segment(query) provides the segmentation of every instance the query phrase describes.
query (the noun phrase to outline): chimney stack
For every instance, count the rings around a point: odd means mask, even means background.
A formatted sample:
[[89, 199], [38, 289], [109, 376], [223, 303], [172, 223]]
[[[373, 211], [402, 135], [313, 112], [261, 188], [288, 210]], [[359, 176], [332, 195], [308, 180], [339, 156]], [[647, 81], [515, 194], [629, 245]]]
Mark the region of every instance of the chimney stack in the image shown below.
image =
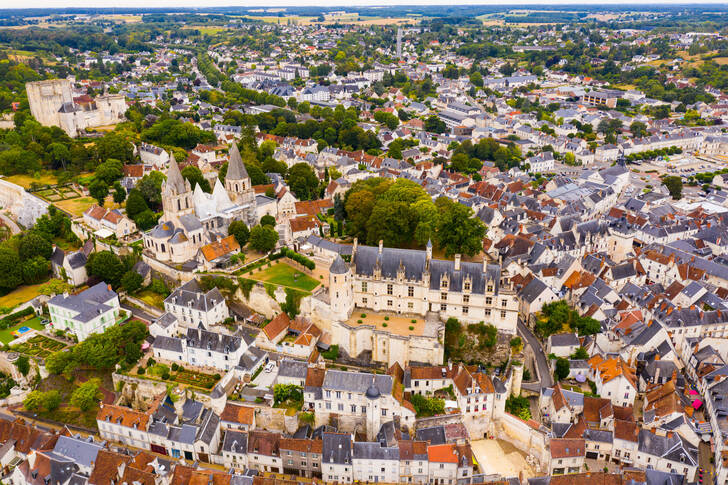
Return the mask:
[[454, 258], [454, 269], [455, 271], [459, 271], [461, 268], [461, 254], [456, 254]]
[[381, 255], [383, 251], [383, 240], [380, 240], [379, 243], [379, 247], [378, 251], [379, 255]]

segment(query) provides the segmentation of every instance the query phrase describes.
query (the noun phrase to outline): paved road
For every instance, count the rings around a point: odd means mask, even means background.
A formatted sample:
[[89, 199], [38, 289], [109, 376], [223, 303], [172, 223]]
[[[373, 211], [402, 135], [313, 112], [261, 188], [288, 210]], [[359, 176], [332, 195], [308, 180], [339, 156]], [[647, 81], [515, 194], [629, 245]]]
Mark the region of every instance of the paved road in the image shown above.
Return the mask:
[[137, 317], [150, 322], [154, 321], [158, 318], [138, 308], [133, 307], [124, 303], [121, 303], [121, 308], [130, 311], [134, 317]]
[[518, 334], [525, 339], [527, 344], [530, 346], [534, 353], [538, 370], [540, 381], [540, 388], [553, 386], [553, 380], [549, 368], [547, 360], [542, 347], [540, 343], [536, 337], [519, 317], [517, 328]]

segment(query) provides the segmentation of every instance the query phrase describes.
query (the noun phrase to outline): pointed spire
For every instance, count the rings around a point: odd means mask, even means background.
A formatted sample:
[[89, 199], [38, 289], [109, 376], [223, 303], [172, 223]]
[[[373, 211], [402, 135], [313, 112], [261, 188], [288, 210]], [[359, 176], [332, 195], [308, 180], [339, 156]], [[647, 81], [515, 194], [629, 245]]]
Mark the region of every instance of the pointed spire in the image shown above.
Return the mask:
[[172, 156], [167, 173], [167, 179], [165, 185], [165, 190], [168, 191], [173, 190], [177, 194], [181, 194], [188, 191], [185, 182], [175, 158]]
[[226, 176], [226, 180], [241, 180], [249, 177], [242, 160], [237, 144], [233, 142], [229, 152], [228, 170]]

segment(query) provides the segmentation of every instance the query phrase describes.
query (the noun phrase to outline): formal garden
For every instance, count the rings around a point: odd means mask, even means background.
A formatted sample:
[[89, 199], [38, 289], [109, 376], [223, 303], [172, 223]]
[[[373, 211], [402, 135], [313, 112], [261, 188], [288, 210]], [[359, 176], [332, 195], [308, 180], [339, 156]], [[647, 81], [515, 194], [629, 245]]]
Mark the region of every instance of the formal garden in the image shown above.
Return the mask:
[[29, 356], [34, 357], [45, 358], [52, 353], [60, 350], [66, 347], [66, 344], [62, 342], [37, 333], [25, 342], [12, 346], [10, 350]]
[[221, 374], [210, 374], [189, 369], [175, 363], [170, 365], [156, 362], [153, 358], [149, 358], [145, 366], [140, 364], [136, 371], [136, 375], [140, 377], [170, 382], [174, 382], [188, 386], [196, 387], [207, 390], [212, 389], [221, 378]]

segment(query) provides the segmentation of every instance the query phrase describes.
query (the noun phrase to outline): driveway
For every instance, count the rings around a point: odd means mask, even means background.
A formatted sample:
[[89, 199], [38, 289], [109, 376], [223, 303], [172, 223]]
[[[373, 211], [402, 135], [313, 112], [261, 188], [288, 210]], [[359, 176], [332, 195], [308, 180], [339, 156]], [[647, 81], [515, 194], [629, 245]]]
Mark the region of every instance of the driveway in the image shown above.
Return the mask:
[[121, 303], [120, 305], [122, 309], [126, 310], [131, 312], [133, 316], [141, 319], [150, 322], [150, 323], [158, 318], [140, 309], [124, 303]]
[[534, 354], [536, 363], [538, 370], [541, 388], [553, 386], [553, 380], [549, 368], [548, 362], [540, 342], [532, 332], [519, 317], [517, 328], [518, 334], [525, 339], [526, 343], [530, 346]]

